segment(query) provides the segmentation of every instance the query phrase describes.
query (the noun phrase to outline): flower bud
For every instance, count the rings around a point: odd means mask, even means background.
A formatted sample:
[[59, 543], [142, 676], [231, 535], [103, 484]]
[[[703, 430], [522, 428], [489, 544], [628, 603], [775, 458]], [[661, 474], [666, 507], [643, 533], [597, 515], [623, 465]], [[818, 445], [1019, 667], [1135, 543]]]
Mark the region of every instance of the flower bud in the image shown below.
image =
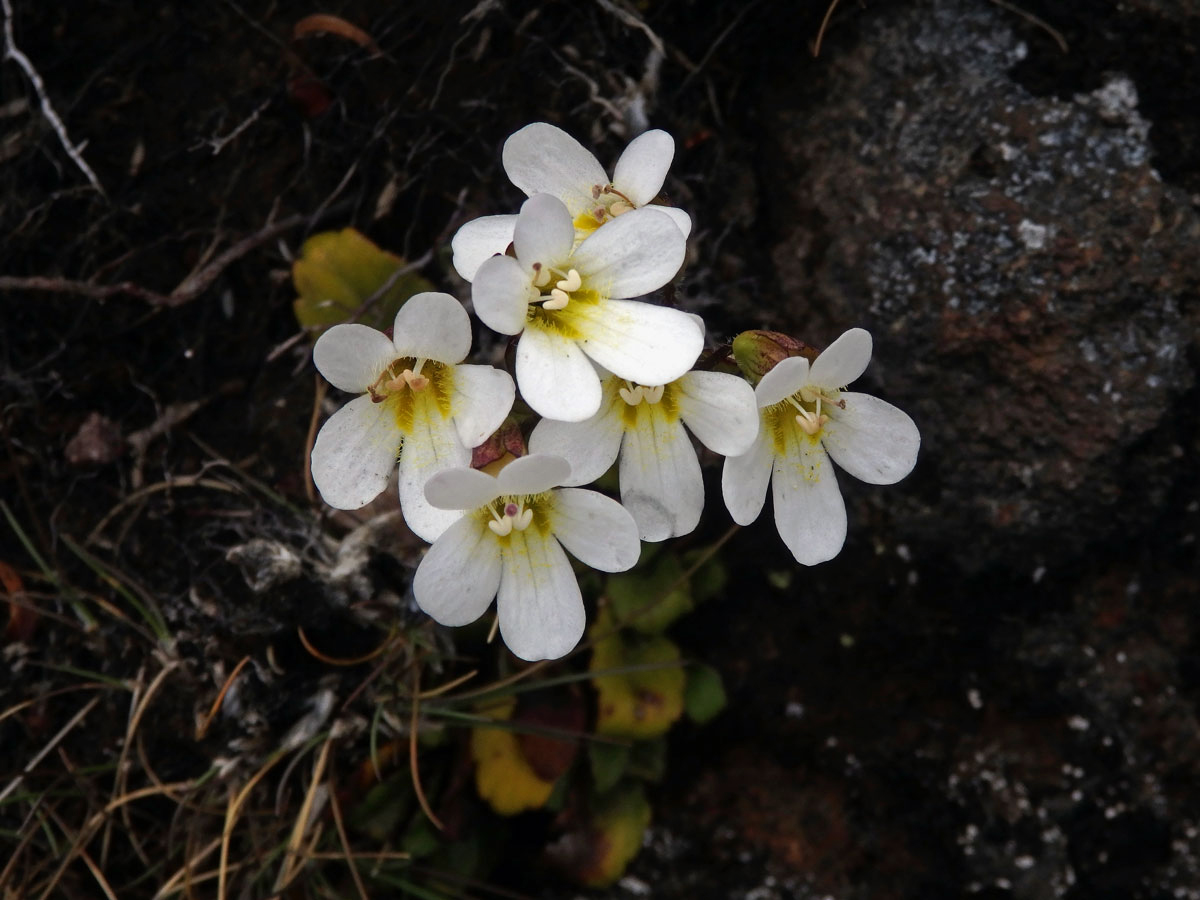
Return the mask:
[[510, 417], [505, 420], [497, 431], [481, 444], [473, 449], [471, 467], [494, 475], [502, 467], [516, 458], [528, 454], [524, 438], [518, 424]]
[[749, 330], [741, 333], [735, 337], [732, 343], [732, 349], [735, 360], [743, 374], [752, 384], [756, 384], [763, 376], [782, 360], [790, 357], [803, 356], [811, 361], [816, 358], [817, 352], [806, 344], [790, 336], [778, 332], [762, 330]]

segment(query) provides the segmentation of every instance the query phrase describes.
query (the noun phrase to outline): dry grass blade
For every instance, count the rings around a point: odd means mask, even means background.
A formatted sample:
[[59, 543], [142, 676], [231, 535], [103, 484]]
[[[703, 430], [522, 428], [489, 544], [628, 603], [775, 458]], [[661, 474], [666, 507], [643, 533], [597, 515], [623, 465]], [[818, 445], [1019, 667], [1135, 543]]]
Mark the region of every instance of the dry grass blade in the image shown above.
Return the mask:
[[225, 681], [204, 720], [196, 728], [196, 741], [203, 740], [212, 722], [220, 708], [227, 693], [242, 670], [250, 660], [251, 656], [247, 654], [237, 665]]
[[840, 0], [831, 0], [821, 23], [813, 48], [813, 54], [814, 58], [819, 56], [820, 50], [824, 35], [830, 22], [832, 15]]
[[221, 839], [218, 886], [218, 900], [226, 900], [228, 887], [227, 874], [230, 870], [228, 859], [231, 837], [242, 808], [250, 794], [275, 765], [287, 755], [287, 750], [277, 750], [237, 793], [231, 796], [226, 812]]
[[415, 793], [422, 810], [439, 831], [445, 831], [445, 826], [433, 812], [421, 784], [419, 772], [418, 733], [420, 698], [420, 671], [418, 666], [413, 667], [413, 681], [409, 744], [410, 774]]
[[302, 626], [296, 626], [299, 638], [306, 651], [320, 661], [329, 665], [341, 667], [351, 667], [368, 662], [376, 658], [387, 649], [395, 635], [395, 630], [375, 649], [362, 656], [348, 659], [341, 659], [328, 656], [316, 649], [307, 636]]
[[20, 784], [26, 775], [32, 771], [91, 711], [100, 701], [102, 697], [98, 696], [93, 698], [79, 710], [70, 719], [25, 766], [17, 776], [11, 780], [4, 790], [0, 792], [0, 802], [7, 798]]
[[324, 742], [315, 764], [309, 786], [295, 820], [285, 853], [283, 863], [273, 888], [276, 893], [281, 893], [292, 883], [303, 868], [307, 860], [301, 849], [305, 836], [314, 822], [314, 811], [317, 795], [323, 779], [333, 739], [331, 735]]
[[[131, 699], [131, 715], [118, 760], [110, 801], [127, 790], [127, 782], [129, 771], [127, 764], [130, 750], [134, 743], [139, 726], [150, 703], [170, 673], [178, 667], [179, 663], [172, 661], [167, 663], [154, 679], [146, 690], [145, 695], [139, 699], [140, 681], [141, 672], [139, 672], [139, 682]], [[122, 810], [122, 817], [127, 829], [126, 834], [144, 864], [149, 865], [149, 861], [134, 838], [134, 832], [127, 805]], [[100, 859], [103, 864], [107, 863], [108, 852], [112, 821], [105, 825], [105, 833], [102, 840]]]
[[[368, 900], [369, 896], [357, 867], [347, 834], [336, 791], [331, 781], [328, 789], [330, 806], [339, 840], [353, 881], [361, 900]], [[318, 858], [316, 853], [313, 858]]]

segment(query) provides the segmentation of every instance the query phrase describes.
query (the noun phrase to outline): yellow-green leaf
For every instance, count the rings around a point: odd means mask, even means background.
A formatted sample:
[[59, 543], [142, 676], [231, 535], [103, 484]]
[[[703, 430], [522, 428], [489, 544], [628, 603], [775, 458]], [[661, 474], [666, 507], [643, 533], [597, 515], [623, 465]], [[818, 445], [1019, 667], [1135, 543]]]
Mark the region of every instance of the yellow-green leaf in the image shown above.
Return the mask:
[[[293, 283], [299, 295], [293, 306], [299, 325], [315, 333], [345, 321], [392, 278], [405, 263], [405, 259], [381, 249], [354, 228], [315, 234], [306, 241], [292, 267]], [[384, 329], [391, 325], [397, 311], [411, 295], [434, 289], [428, 281], [415, 273], [407, 273], [399, 278], [360, 319], [361, 323]]]
[[[643, 740], [663, 735], [682, 714], [685, 676], [678, 647], [666, 637], [629, 635], [616, 631], [595, 644], [589, 667], [598, 694], [597, 733]], [[612, 615], [606, 608], [600, 613], [589, 634], [594, 639], [613, 631]]]
[[640, 784], [624, 784], [599, 798], [593, 805], [590, 816], [577, 831], [570, 833], [550, 849], [551, 858], [557, 861], [575, 881], [590, 887], [603, 887], [616, 882], [641, 847], [645, 831], [651, 821], [651, 811]]
[[[507, 816], [542, 807], [550, 797], [555, 782], [540, 778], [522, 752], [518, 735], [512, 731], [494, 727], [476, 727], [471, 731], [471, 752], [476, 765], [475, 779], [478, 792], [498, 814]], [[515, 699], [507, 698], [481, 711], [496, 719], [509, 719], [515, 708]]]

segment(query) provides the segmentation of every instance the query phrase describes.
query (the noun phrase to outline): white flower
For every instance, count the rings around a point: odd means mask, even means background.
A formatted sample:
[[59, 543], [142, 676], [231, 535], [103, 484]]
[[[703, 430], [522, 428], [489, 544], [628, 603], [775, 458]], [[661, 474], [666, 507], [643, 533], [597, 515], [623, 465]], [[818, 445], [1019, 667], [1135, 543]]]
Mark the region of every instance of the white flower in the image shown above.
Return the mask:
[[[504, 168], [513, 184], [530, 196], [547, 193], [560, 199], [569, 209], [579, 240], [624, 213], [650, 204], [659, 195], [674, 154], [674, 140], [662, 130], [648, 130], [630, 143], [617, 162], [611, 182], [595, 156], [564, 131], [547, 123], [531, 123], [506, 139], [502, 156]], [[452, 241], [454, 267], [464, 279], [471, 282], [480, 264], [496, 253], [503, 253], [512, 240], [516, 217], [511, 215], [481, 217], [462, 226]], [[652, 207], [671, 217], [686, 240], [691, 231], [691, 219], [682, 209], [656, 205]]]
[[870, 395], [845, 391], [844, 386], [856, 380], [870, 363], [872, 339], [864, 329], [851, 329], [835, 341], [810, 365], [804, 357], [785, 358], [763, 376], [755, 391], [761, 419], [757, 440], [746, 454], [725, 460], [722, 482], [724, 500], [734, 520], [743, 526], [754, 521], [762, 510], [768, 481], [773, 485], [774, 514], [778, 532], [798, 562], [809, 566], [835, 557], [843, 545], [847, 529], [845, 508], [829, 458], [854, 477], [873, 484], [893, 484], [907, 475], [915, 465], [921, 435], [908, 414]]
[[598, 413], [584, 422], [570, 423], [542, 419], [532, 432], [529, 443], [531, 452], [558, 454], [571, 463], [571, 476], [564, 484], [581, 486], [599, 478], [619, 458], [620, 499], [638, 523], [642, 540], [658, 541], [692, 532], [700, 520], [704, 499], [703, 479], [696, 453], [684, 429], [685, 424], [705, 446], [722, 455], [740, 455], [750, 448], [758, 434], [758, 415], [753, 388], [740, 376], [695, 370], [666, 385], [645, 386], [607, 375], [602, 380], [604, 398]]
[[680, 268], [685, 252], [683, 236], [667, 216], [653, 209], [633, 210], [598, 230], [575, 249], [572, 219], [561, 201], [544, 193], [525, 201], [514, 230], [514, 256], [493, 256], [478, 267], [472, 287], [473, 306], [482, 322], [503, 334], [521, 334], [516, 357], [516, 380], [526, 402], [543, 417], [567, 421], [582, 421], [598, 411], [601, 399], [600, 381], [588, 358], [622, 378], [644, 384], [664, 384], [680, 377], [692, 366], [703, 346], [703, 336], [688, 313], [625, 298], [641, 296], [666, 284]]
[[482, 616], [495, 596], [502, 639], [513, 653], [526, 660], [560, 658], [572, 649], [585, 631], [585, 613], [580, 590], [564, 548], [586, 565], [609, 573], [632, 568], [641, 552], [633, 517], [616, 501], [593, 491], [556, 487], [569, 477], [571, 467], [563, 458], [546, 455], [531, 455], [514, 460], [494, 477], [475, 469], [455, 469], [437, 474], [426, 484], [426, 496], [431, 504], [443, 509], [468, 511], [435, 541], [417, 569], [412, 588], [418, 605], [438, 622], [453, 626], [466, 625]]
[[471, 463], [471, 448], [483, 442], [501, 424], [511, 408], [516, 390], [509, 375], [490, 366], [458, 365], [470, 351], [471, 331], [468, 315], [460, 303], [445, 293], [421, 293], [409, 298], [396, 315], [392, 339], [373, 328], [358, 324], [334, 325], [319, 338], [313, 352], [315, 365], [327, 380], [342, 391], [363, 394], [333, 415], [323, 426], [312, 450], [312, 476], [325, 502], [338, 509], [358, 509], [382, 492], [399, 457], [399, 493], [403, 513], [410, 528], [423, 539], [431, 542], [457, 518], [457, 514], [430, 507], [423, 494], [424, 481], [434, 472]]

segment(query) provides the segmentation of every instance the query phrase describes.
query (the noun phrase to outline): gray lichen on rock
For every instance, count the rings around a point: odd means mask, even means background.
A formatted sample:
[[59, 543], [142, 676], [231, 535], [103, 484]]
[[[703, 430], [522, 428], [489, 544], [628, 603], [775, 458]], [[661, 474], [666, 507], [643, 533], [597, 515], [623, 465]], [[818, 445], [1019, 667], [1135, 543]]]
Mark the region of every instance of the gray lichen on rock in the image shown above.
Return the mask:
[[[790, 108], [781, 100], [770, 128], [781, 170], [767, 177], [787, 187], [773, 213], [780, 230], [773, 256], [783, 296], [806, 298], [805, 303], [780, 312], [787, 324], [811, 341], [831, 340], [844, 326], [863, 325], [878, 335], [874, 374], [887, 398], [913, 413], [924, 434], [924, 453], [911, 490], [863, 499], [886, 508], [905, 530], [951, 550], [968, 569], [997, 564], [1033, 569], [1036, 560], [1069, 557], [1092, 543], [1146, 526], [1182, 470], [1176, 427], [1183, 393], [1194, 384], [1186, 353], [1196, 333], [1195, 309], [1186, 305], [1200, 281], [1200, 221], [1184, 190], [1164, 183], [1154, 168], [1149, 123], [1138, 113], [1136, 85], [1123, 73], [1109, 73], [1102, 88], [1067, 100], [1034, 96], [1014, 80], [1010, 69], [1029, 54], [1008, 13], [993, 5], [943, 0], [868, 17], [856, 45], [830, 51], [823, 103]], [[824, 249], [798, 256], [795, 247]]]

